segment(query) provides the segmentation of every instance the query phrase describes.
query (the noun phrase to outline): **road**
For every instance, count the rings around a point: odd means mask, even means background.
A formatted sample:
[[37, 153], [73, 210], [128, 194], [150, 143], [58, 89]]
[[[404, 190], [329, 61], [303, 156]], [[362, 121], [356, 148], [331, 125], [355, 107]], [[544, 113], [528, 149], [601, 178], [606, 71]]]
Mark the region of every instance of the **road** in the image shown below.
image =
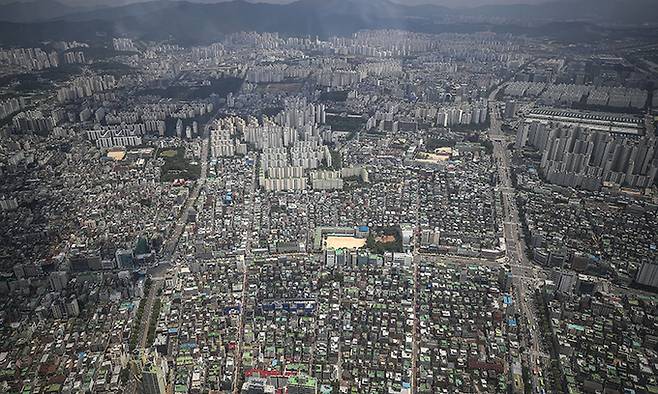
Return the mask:
[[163, 247], [163, 259], [168, 260], [172, 258], [187, 222], [187, 213], [195, 204], [201, 189], [204, 186], [207, 175], [209, 141], [208, 135], [205, 135], [202, 140], [201, 159], [201, 170], [199, 179], [196, 182], [182, 210], [177, 222], [172, 231], [171, 235]]
[[419, 269], [419, 260], [420, 242], [421, 238], [420, 233], [421, 226], [420, 219], [420, 207], [421, 203], [420, 198], [420, 193], [416, 193], [415, 210], [415, 234], [413, 243], [414, 247], [412, 252], [413, 256], [412, 260], [413, 264], [413, 303], [414, 307], [412, 353], [412, 379], [411, 383], [412, 393], [414, 394], [418, 392], [418, 368], [417, 363], [419, 358], [420, 338], [420, 329], [418, 309], [419, 302], [418, 297]]
[[[209, 137], [205, 134], [202, 141], [201, 158], [201, 170], [199, 179], [196, 182], [179, 216], [175, 225], [163, 247], [163, 253], [161, 257], [163, 264], [148, 270], [152, 281], [152, 285], [147, 298], [141, 324], [141, 332], [139, 333], [138, 342], [136, 350], [140, 351], [145, 348], [148, 335], [148, 330], [153, 306], [157, 294], [162, 285], [163, 280], [161, 274], [169, 267], [169, 263], [174, 257], [178, 243], [187, 223], [187, 213], [189, 209], [193, 207], [205, 182], [207, 175]], [[126, 393], [133, 393], [137, 392], [141, 376], [131, 376], [126, 387]]]
[[[146, 299], [146, 302], [140, 324], [140, 330], [136, 347], [135, 352], [140, 352], [145, 348], [148, 337], [149, 324], [151, 319], [152, 312], [156, 297], [160, 289], [162, 284], [161, 280], [153, 280]], [[131, 375], [126, 389], [126, 393], [137, 393], [141, 382], [141, 376], [137, 376]]]
[[522, 317], [521, 321], [526, 323], [525, 335], [522, 342], [526, 344], [527, 365], [531, 373], [533, 393], [540, 391], [538, 376], [541, 372], [542, 357], [549, 357], [540, 350], [541, 336], [539, 330], [539, 321], [537, 317], [535, 308], [532, 304], [537, 281], [547, 278], [545, 274], [528, 260], [515, 197], [515, 192], [510, 174], [511, 164], [510, 151], [506, 148], [511, 141], [503, 133], [501, 129], [501, 121], [498, 109], [498, 103], [492, 100], [491, 123], [489, 137], [492, 141], [494, 149], [493, 153], [498, 173], [498, 187], [501, 194], [504, 216], [504, 235], [507, 252], [507, 258], [511, 267], [518, 311]]
[[241, 298], [239, 324], [240, 328], [239, 332], [234, 373], [233, 382], [233, 393], [238, 394], [241, 389], [240, 383], [242, 380], [240, 375], [242, 374], [242, 355], [244, 339], [245, 317], [245, 309], [248, 286], [248, 276], [249, 266], [253, 257], [252, 250], [252, 236], [251, 232], [255, 221], [255, 208], [254, 197], [256, 193], [256, 167], [254, 164], [251, 169], [251, 182], [248, 191], [245, 187], [245, 206], [249, 211], [249, 223], [245, 227], [244, 237], [243, 239], [245, 247], [245, 256], [242, 291]]

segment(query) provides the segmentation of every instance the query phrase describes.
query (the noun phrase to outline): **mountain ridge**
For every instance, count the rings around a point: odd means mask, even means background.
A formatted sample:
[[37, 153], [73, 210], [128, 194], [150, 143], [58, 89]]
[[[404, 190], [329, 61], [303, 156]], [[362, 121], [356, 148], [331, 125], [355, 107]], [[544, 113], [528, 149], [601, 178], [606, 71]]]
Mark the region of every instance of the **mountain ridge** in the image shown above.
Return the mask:
[[35, 0], [24, 2], [14, 1], [0, 6], [0, 20], [16, 22], [25, 22], [42, 21], [59, 17], [79, 11], [78, 7], [71, 7], [55, 0]]
[[449, 15], [457, 17], [499, 18], [523, 21], [551, 20], [556, 21], [583, 20], [611, 23], [639, 23], [656, 22], [658, 18], [658, 0], [554, 0], [546, 3], [534, 4], [509, 4], [489, 5], [467, 8], [450, 8], [438, 5], [406, 5], [387, 0], [299, 0], [285, 4], [274, 4], [240, 0], [203, 2], [191, 0], [154, 0], [107, 7], [98, 7], [98, 1], [87, 7], [72, 7], [63, 2], [67, 0], [31, 0], [27, 2], [16, 1], [6, 5], [0, 5], [0, 20], [11, 22], [43, 22], [55, 20], [80, 21], [85, 20], [107, 20], [145, 15], [173, 8], [194, 13], [195, 9], [203, 9], [207, 12], [216, 13], [225, 7], [233, 7], [237, 4], [250, 11], [255, 12], [260, 9], [267, 10], [283, 9], [297, 13], [304, 11], [324, 16], [341, 15], [356, 17], [367, 20], [381, 18], [430, 17]]
[[[222, 39], [226, 34], [242, 31], [277, 32], [287, 35], [306, 35], [326, 37], [334, 35], [343, 36], [365, 29], [400, 29], [427, 33], [448, 32], [503, 31], [518, 34], [546, 34], [553, 37], [582, 36], [578, 39], [588, 39], [596, 36], [596, 30], [589, 25], [612, 19], [613, 24], [624, 22], [610, 17], [612, 13], [637, 23], [643, 21], [658, 21], [658, 6], [646, 11], [646, 4], [658, 4], [658, 0], [631, 0], [642, 9], [627, 6], [621, 11], [619, 0], [579, 0], [567, 15], [560, 11], [550, 10], [551, 4], [561, 9], [572, 3], [564, 0], [541, 5], [488, 6], [462, 10], [430, 5], [405, 6], [388, 0], [301, 0], [288, 4], [254, 3], [240, 0], [218, 3], [200, 3], [185, 1], [153, 1], [101, 9], [85, 9], [53, 17], [49, 20], [26, 23], [6, 22], [0, 25], [0, 42], [11, 43], [59, 39], [91, 39], [107, 36], [126, 36], [156, 40], [173, 40], [183, 43], [209, 42]], [[549, 31], [548, 23], [560, 23], [578, 21], [580, 25], [565, 25], [564, 31]], [[595, 13], [591, 11], [594, 3], [600, 5]], [[54, 2], [58, 0], [38, 0]]]

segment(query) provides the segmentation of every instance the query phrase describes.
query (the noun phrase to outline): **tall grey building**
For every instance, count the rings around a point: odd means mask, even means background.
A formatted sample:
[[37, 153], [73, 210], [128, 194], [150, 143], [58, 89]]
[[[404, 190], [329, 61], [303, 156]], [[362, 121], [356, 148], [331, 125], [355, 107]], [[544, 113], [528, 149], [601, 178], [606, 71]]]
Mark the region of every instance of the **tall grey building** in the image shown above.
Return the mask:
[[551, 123], [529, 122], [517, 132], [516, 147], [521, 148], [528, 146], [535, 148], [541, 153], [541, 172], [549, 182], [567, 187], [578, 187], [589, 190], [597, 190], [607, 183], [624, 187], [643, 188], [652, 186], [658, 172], [658, 145], [655, 136], [640, 136], [596, 131], [578, 126], [568, 126]]
[[635, 279], [636, 283], [647, 286], [658, 288], [658, 262], [645, 262], [640, 268], [637, 273]]

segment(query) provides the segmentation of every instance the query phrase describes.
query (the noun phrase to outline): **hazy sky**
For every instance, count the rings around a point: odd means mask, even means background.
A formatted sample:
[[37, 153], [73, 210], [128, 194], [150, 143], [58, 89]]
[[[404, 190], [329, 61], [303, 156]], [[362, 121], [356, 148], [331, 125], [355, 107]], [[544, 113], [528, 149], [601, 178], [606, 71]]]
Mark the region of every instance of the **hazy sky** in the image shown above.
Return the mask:
[[[414, 5], [419, 4], [436, 4], [454, 7], [459, 7], [474, 6], [496, 4], [536, 4], [551, 1], [549, 0], [390, 0], [393, 2], [401, 4], [410, 4]], [[290, 0], [247, 0], [254, 2], [286, 3], [292, 2]], [[214, 1], [212, 0], [195, 0], [198, 1]]]
[[474, 6], [496, 4], [535, 4], [547, 2], [550, 0], [392, 0], [395, 2], [402, 4], [436, 4], [454, 7], [459, 7]]
[[[443, 5], [451, 7], [468, 7], [492, 4], [533, 4], [551, 1], [549, 0], [390, 0], [397, 3], [414, 5], [419, 4], [434, 4]], [[115, 6], [133, 3], [154, 0], [54, 0], [61, 3], [78, 6], [96, 6], [100, 5], [109, 6], [115, 5]], [[295, 0], [246, 0], [252, 2], [285, 3], [289, 3]], [[186, 0], [186, 1], [210, 3], [225, 1], [229, 0]], [[5, 4], [17, 1], [31, 2], [36, 0], [0, 0], [0, 4]], [[174, 0], [160, 0], [163, 1], [176, 1]]]

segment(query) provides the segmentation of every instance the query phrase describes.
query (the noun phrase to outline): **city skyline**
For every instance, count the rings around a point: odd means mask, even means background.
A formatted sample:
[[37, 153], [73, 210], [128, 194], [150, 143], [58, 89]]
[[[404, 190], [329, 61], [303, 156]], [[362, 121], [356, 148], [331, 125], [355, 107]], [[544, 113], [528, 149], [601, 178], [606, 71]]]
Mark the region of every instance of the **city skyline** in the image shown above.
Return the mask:
[[499, 393], [504, 394], [588, 393], [639, 394], [658, 392], [658, 33], [654, 0], [587, 0], [459, 8], [401, 5], [382, 0], [304, 0], [288, 4], [149, 2], [110, 7], [79, 7], [47, 2], [0, 4], [0, 121], [0, 392], [15, 394], [371, 394]]

